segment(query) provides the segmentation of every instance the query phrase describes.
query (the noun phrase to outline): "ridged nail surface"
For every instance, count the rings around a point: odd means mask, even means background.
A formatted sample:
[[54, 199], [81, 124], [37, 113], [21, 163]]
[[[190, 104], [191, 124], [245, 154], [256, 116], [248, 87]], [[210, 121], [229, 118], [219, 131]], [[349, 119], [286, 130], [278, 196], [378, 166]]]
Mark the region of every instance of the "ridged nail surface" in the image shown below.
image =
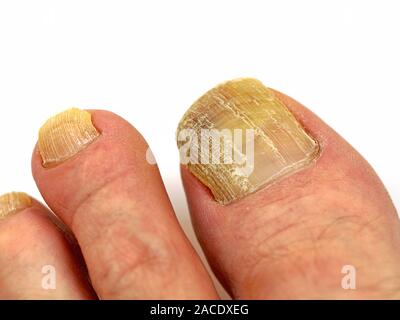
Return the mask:
[[305, 130], [299, 122], [272, 90], [264, 86], [260, 81], [253, 79], [237, 79], [222, 84], [209, 91], [194, 103], [185, 114], [179, 124], [177, 134], [178, 145], [181, 155], [181, 162], [186, 165], [193, 174], [209, 188], [218, 202], [222, 204], [226, 204], [250, 194], [282, 177], [295, 172], [307, 166], [316, 159], [319, 153], [319, 144]]
[[32, 205], [32, 200], [27, 194], [19, 192], [10, 192], [12, 193], [5, 194], [1, 196], [0, 197], [0, 221], [8, 216], [18, 212]]
[[42, 127], [39, 132], [39, 139], [38, 144], [40, 155], [41, 155], [44, 167], [50, 167], [55, 166], [69, 159], [85, 148], [99, 136], [99, 133], [92, 123], [91, 115], [89, 112], [75, 108], [72, 108], [57, 115], [49, 119]]

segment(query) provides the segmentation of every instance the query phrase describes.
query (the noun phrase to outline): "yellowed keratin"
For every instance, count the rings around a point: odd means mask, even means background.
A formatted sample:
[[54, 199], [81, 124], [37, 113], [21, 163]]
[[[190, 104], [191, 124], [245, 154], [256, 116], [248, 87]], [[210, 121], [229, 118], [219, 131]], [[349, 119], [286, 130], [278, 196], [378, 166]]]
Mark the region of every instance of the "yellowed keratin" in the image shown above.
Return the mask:
[[22, 210], [32, 205], [32, 200], [27, 194], [19, 192], [10, 192], [12, 193], [5, 194], [1, 196], [0, 197], [0, 221], [10, 215]]
[[[209, 91], [195, 102], [185, 114], [179, 124], [177, 134], [178, 146], [189, 170], [210, 189], [217, 201], [222, 204], [226, 204], [250, 194], [284, 176], [292, 173], [310, 164], [319, 155], [319, 146], [316, 140], [310, 137], [286, 106], [280, 101], [272, 90], [266, 87], [258, 79], [244, 78], [226, 82]], [[228, 143], [215, 147], [211, 145], [202, 147], [200, 137], [206, 129], [214, 129], [231, 132], [231, 136], [234, 137], [234, 130], [243, 130], [242, 141], [236, 142], [227, 135], [221, 135], [222, 139]], [[192, 155], [192, 150], [199, 150], [200, 156], [205, 153], [210, 154], [215, 151], [223, 153], [229, 145], [232, 149], [233, 155], [238, 154], [245, 159], [244, 163], [235, 162], [231, 163], [224, 162], [216, 163], [212, 161], [205, 163]], [[249, 143], [245, 138], [246, 129], [253, 132], [253, 144]], [[191, 134], [181, 134], [189, 129]], [[252, 144], [255, 152], [250, 153]]]
[[55, 166], [67, 160], [75, 155], [96, 139], [99, 135], [99, 133], [92, 123], [91, 116], [89, 112], [75, 108], [71, 108], [49, 119], [42, 127], [39, 132], [39, 139], [38, 144], [40, 155], [41, 155], [44, 167], [50, 167]]

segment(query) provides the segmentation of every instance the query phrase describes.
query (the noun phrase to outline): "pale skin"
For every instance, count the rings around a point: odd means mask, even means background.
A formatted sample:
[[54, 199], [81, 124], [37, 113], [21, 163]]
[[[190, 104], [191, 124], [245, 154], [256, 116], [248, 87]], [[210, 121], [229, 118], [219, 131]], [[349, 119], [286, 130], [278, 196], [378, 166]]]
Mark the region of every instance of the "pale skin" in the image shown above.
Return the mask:
[[[124, 119], [108, 111], [91, 111], [93, 123], [101, 133], [98, 139], [72, 158], [54, 168], [44, 168], [37, 148], [33, 151], [32, 166], [33, 176], [46, 203], [53, 213], [38, 202], [0, 222], [0, 299], [219, 299], [210, 277], [177, 220], [156, 165], [146, 162], [147, 144], [138, 131]], [[279, 94], [283, 101], [321, 145], [323, 151], [317, 161], [307, 168], [226, 206], [216, 203], [210, 192], [182, 165], [181, 172], [194, 227], [205, 254], [218, 278], [234, 299], [395, 298], [400, 297], [400, 228], [398, 216], [386, 189], [367, 162], [342, 138], [310, 111], [289, 97]], [[40, 285], [43, 265], [53, 265], [58, 274], [56, 290], [44, 290]], [[356, 290], [342, 289], [341, 280], [345, 275], [341, 272], [344, 265], [353, 265], [357, 273]], [[56, 227], [53, 212], [66, 227]], [[77, 243], [62, 229], [69, 229]]]

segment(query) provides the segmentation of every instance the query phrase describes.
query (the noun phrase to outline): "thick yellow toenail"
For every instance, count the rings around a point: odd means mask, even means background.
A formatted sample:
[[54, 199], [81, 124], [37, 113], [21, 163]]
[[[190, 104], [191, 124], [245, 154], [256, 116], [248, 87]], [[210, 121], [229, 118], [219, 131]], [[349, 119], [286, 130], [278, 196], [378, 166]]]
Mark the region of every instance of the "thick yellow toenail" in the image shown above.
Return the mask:
[[10, 215], [22, 210], [32, 205], [32, 200], [27, 194], [19, 192], [10, 192], [12, 193], [5, 194], [1, 196], [0, 197], [0, 220], [5, 218]]
[[316, 140], [309, 136], [299, 122], [272, 90], [264, 86], [260, 81], [253, 79], [238, 79], [221, 84], [208, 92], [194, 103], [185, 114], [178, 127], [177, 138], [183, 164], [187, 165], [190, 171], [211, 190], [216, 200], [222, 204], [226, 204], [250, 194], [280, 178], [303, 168], [312, 162], [319, 155], [319, 145]]
[[99, 133], [92, 122], [90, 113], [76, 108], [72, 108], [49, 119], [42, 127], [39, 132], [39, 138], [38, 145], [40, 154], [42, 158], [44, 167], [50, 167], [55, 166], [67, 160], [85, 148], [99, 136]]

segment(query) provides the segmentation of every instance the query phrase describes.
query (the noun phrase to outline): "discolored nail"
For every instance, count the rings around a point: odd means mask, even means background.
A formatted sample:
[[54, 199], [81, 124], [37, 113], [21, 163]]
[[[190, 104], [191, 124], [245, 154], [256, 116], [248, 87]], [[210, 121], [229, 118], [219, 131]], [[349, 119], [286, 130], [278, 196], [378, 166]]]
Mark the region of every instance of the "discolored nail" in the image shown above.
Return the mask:
[[222, 204], [227, 204], [265, 187], [280, 178], [291, 174], [305, 167], [315, 160], [319, 153], [319, 143], [309, 135], [284, 104], [275, 94], [273, 90], [266, 87], [258, 80], [246, 78], [229, 81], [220, 85], [209, 91], [194, 103], [185, 114], [179, 124], [177, 135], [178, 145], [181, 155], [181, 162], [186, 165], [193, 174], [210, 189], [217, 201]]
[[42, 127], [39, 132], [38, 148], [43, 162], [43, 167], [53, 167], [69, 159], [85, 148], [99, 136], [99, 133], [92, 123], [91, 115], [89, 112], [75, 108], [72, 108], [61, 113], [49, 119]]
[[18, 212], [22, 210], [31, 206], [32, 204], [32, 200], [27, 194], [19, 192], [10, 192], [12, 193], [5, 194], [1, 196], [0, 197], [0, 221], [8, 216]]

